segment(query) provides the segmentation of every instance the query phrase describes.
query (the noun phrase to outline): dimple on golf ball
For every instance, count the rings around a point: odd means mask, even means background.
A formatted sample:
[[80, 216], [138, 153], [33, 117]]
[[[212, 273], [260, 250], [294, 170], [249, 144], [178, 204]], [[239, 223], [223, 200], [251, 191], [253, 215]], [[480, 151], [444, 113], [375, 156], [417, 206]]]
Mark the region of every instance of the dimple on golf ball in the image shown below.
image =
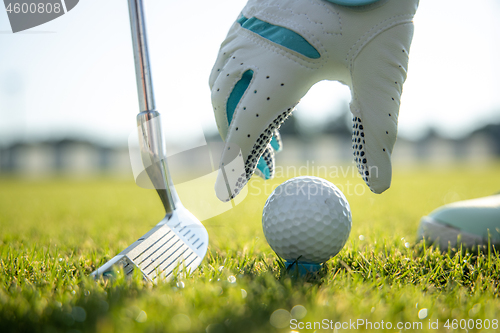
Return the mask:
[[297, 260], [298, 262], [316, 264], [322, 263], [334, 256], [343, 248], [350, 234], [352, 218], [349, 204], [344, 195], [335, 185], [321, 178], [308, 176], [291, 178], [276, 188], [267, 200], [263, 212], [262, 223], [265, 236], [272, 249], [282, 258], [289, 262]]

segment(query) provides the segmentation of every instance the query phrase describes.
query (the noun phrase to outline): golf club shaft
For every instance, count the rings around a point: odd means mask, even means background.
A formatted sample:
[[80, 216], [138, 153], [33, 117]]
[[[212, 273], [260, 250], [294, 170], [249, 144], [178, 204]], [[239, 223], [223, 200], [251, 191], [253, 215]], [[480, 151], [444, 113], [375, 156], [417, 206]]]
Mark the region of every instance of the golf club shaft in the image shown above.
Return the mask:
[[129, 9], [132, 39], [135, 64], [137, 86], [138, 92], [140, 111], [154, 111], [156, 107], [155, 105], [153, 88], [152, 83], [151, 71], [148, 48], [144, 13], [143, 2], [142, 0], [129, 0]]
[[172, 213], [175, 208], [175, 202], [179, 201], [172, 184], [168, 170], [163, 144], [159, 114], [155, 109], [155, 105], [147, 41], [143, 1], [141, 0], [128, 0], [133, 47], [140, 112], [137, 117], [142, 159], [148, 175], [157, 191], [168, 215]]

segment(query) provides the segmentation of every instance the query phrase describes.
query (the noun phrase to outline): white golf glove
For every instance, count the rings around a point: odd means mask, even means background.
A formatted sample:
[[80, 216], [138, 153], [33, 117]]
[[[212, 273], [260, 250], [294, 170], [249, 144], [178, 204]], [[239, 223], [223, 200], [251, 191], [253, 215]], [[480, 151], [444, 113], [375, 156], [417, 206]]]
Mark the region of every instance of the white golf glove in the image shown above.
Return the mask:
[[213, 107], [220, 135], [226, 143], [215, 188], [218, 199], [228, 201], [238, 194], [257, 168], [260, 175], [267, 179], [273, 176], [274, 149], [279, 149], [280, 143], [277, 131], [299, 101], [314, 84], [322, 80], [337, 80], [350, 87], [352, 95], [350, 107], [353, 114], [353, 130], [352, 141], [357, 168], [368, 186], [374, 193], [380, 193], [391, 186], [391, 154], [396, 139], [398, 114], [403, 84], [406, 78], [409, 50], [413, 34], [413, 20], [419, 0], [330, 0], [250, 0], [230, 30], [226, 39], [223, 43], [210, 77]]

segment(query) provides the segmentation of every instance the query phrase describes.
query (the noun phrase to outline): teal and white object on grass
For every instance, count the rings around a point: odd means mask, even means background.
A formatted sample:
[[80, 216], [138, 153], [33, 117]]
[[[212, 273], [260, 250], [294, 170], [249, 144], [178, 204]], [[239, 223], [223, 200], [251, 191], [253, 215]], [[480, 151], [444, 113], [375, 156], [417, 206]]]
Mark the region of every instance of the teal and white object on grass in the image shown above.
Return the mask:
[[305, 176], [290, 179], [276, 188], [267, 200], [263, 212], [262, 223], [265, 236], [272, 249], [282, 258], [286, 261], [287, 268], [291, 265], [297, 264], [298, 269], [303, 273], [316, 271], [320, 269], [322, 264], [340, 252], [349, 237], [352, 221], [350, 206], [343, 193], [334, 184], [317, 177]]
[[500, 245], [500, 194], [486, 197], [456, 202], [440, 207], [422, 218], [418, 232], [418, 239], [425, 239], [432, 244], [438, 245], [442, 251], [446, 251], [450, 245], [453, 248], [458, 248], [462, 245], [465, 248], [470, 248], [475, 246], [496, 245]]

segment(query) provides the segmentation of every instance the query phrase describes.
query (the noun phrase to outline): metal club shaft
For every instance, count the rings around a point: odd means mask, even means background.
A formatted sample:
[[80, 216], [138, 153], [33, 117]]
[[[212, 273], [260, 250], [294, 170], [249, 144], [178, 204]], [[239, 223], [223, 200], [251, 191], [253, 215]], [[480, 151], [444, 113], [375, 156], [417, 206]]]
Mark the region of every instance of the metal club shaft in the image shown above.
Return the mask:
[[131, 29], [136, 75], [136, 80], [139, 100], [140, 112], [137, 117], [137, 121], [139, 132], [139, 138], [143, 163], [150, 178], [162, 201], [167, 215], [171, 215], [176, 207], [175, 203], [179, 200], [169, 174], [163, 144], [159, 114], [156, 110], [152, 81], [145, 22], [144, 9], [142, 0], [128, 0]]
[[129, 9], [132, 39], [136, 73], [137, 88], [138, 92], [140, 111], [154, 111], [156, 107], [155, 104], [149, 56], [147, 39], [143, 4], [143, 0], [129, 0]]

